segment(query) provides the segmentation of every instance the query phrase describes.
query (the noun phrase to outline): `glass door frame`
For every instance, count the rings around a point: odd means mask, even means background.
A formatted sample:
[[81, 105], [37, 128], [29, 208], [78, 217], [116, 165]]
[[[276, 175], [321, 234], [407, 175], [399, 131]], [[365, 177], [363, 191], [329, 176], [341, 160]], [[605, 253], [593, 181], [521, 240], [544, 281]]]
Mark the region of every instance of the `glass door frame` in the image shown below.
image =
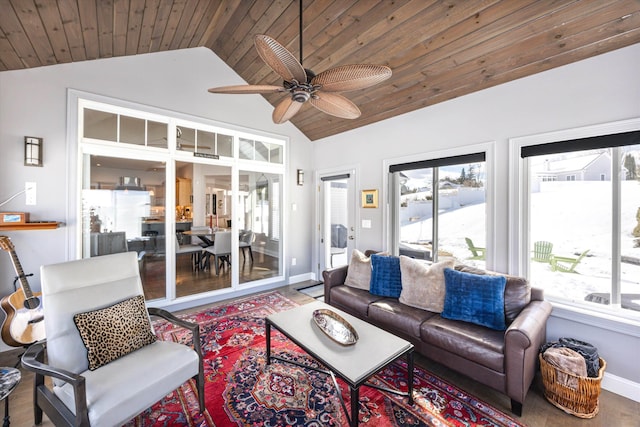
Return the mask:
[[325, 193], [323, 190], [324, 183], [323, 178], [328, 178], [336, 176], [349, 175], [349, 181], [347, 199], [349, 213], [348, 214], [348, 221], [352, 223], [348, 225], [347, 235], [354, 238], [347, 237], [347, 264], [351, 258], [352, 250], [357, 247], [360, 235], [360, 208], [359, 204], [360, 196], [358, 189], [360, 188], [359, 181], [359, 167], [355, 165], [353, 166], [347, 166], [343, 168], [318, 171], [315, 184], [317, 189], [316, 196], [316, 222], [314, 244], [314, 268], [317, 280], [322, 280], [322, 271], [331, 267], [325, 258], [325, 252], [324, 247], [326, 242], [324, 240], [325, 231], [324, 227], [325, 217]]
[[[287, 275], [284, 262], [286, 251], [286, 221], [288, 150], [288, 137], [254, 131], [250, 133], [233, 126], [216, 123], [210, 120], [185, 115], [166, 110], [81, 92], [70, 89], [68, 93], [68, 132], [67, 136], [69, 167], [67, 178], [69, 182], [69, 212], [75, 212], [77, 223], [67, 228], [70, 241], [68, 259], [79, 259], [83, 257], [82, 192], [88, 178], [84, 156], [90, 154], [154, 161], [166, 161], [166, 185], [165, 214], [175, 211], [175, 167], [177, 161], [183, 162], [230, 167], [232, 176], [232, 194], [237, 194], [239, 187], [239, 171], [266, 172], [279, 175], [280, 195], [280, 234], [278, 274], [273, 277], [239, 284], [238, 264], [232, 265], [231, 288], [176, 298], [175, 285], [175, 257], [166, 257], [166, 298], [150, 301], [155, 306], [186, 302], [210, 295], [236, 291], [276, 282], [285, 282]], [[85, 107], [159, 122], [167, 124], [167, 149], [115, 142], [83, 139], [83, 112]], [[233, 157], [208, 158], [195, 156], [193, 152], [176, 151], [176, 126], [193, 126], [200, 130], [223, 133], [233, 136]], [[239, 159], [240, 138], [249, 138], [274, 147], [280, 146], [278, 153], [280, 161], [276, 163], [267, 163], [263, 161]], [[176, 227], [175, 218], [165, 220], [165, 229], [167, 237], [166, 247], [173, 247]], [[232, 250], [239, 251], [237, 221], [232, 221]], [[232, 197], [232, 213], [239, 209], [236, 198]]]

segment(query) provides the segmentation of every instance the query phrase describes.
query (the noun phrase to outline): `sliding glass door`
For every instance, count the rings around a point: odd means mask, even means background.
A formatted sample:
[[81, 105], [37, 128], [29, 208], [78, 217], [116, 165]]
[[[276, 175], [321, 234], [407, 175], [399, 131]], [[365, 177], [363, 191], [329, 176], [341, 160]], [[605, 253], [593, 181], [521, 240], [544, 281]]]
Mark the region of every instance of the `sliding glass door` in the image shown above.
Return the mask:
[[196, 121], [172, 118], [171, 114], [150, 113], [79, 99], [78, 104], [78, 147], [82, 160], [78, 176], [82, 183], [82, 194], [78, 209], [82, 219], [79, 256], [89, 257], [134, 250], [138, 256], [146, 300], [173, 300], [197, 295], [284, 279], [283, 262], [283, 213], [284, 141], [225, 129]]

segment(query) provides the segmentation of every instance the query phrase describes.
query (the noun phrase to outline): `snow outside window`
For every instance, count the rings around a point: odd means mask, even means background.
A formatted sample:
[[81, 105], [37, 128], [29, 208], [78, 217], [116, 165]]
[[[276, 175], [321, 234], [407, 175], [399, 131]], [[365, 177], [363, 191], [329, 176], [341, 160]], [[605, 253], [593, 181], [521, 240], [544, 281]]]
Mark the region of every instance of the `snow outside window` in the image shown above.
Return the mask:
[[[533, 285], [544, 288], [546, 297], [596, 308], [611, 307], [640, 313], [640, 168], [640, 132], [583, 139], [556, 149], [559, 143], [525, 147], [521, 156], [527, 160], [529, 180], [529, 233], [530, 251], [529, 278]], [[550, 180], [548, 176], [566, 176], [566, 180]], [[525, 154], [525, 149], [533, 149]]]
[[393, 238], [399, 254], [421, 259], [436, 261], [452, 257], [461, 262], [484, 269], [486, 265], [485, 251], [486, 247], [486, 165], [484, 152], [474, 154], [392, 165], [388, 168], [392, 175], [390, 182], [394, 183], [395, 196], [391, 198], [400, 206], [395, 206], [394, 227], [397, 235]]

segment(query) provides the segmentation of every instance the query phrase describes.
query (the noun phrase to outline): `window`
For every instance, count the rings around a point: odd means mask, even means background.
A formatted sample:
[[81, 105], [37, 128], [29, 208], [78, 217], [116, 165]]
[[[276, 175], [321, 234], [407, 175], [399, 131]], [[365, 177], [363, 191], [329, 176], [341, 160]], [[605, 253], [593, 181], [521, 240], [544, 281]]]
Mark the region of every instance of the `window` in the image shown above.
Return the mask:
[[[137, 251], [140, 262], [145, 299], [168, 301], [220, 290], [280, 281], [284, 271], [283, 257], [282, 212], [285, 164], [285, 140], [263, 136], [245, 139], [238, 132], [198, 118], [174, 117], [170, 111], [129, 104], [125, 106], [77, 98], [78, 151], [82, 155], [77, 178], [83, 184], [77, 211], [82, 215], [82, 227], [77, 238], [79, 256], [88, 257], [119, 251]], [[216, 259], [214, 252], [223, 255]]]
[[485, 267], [486, 231], [486, 189], [487, 179], [485, 153], [482, 152], [407, 163], [395, 164], [389, 167], [394, 216], [393, 223], [393, 244], [395, 253], [421, 259], [434, 260], [451, 257], [482, 268]]
[[[640, 185], [637, 161], [640, 157], [640, 130], [557, 142], [524, 146], [519, 151], [529, 178], [528, 195], [528, 239], [530, 246], [527, 257], [529, 277], [533, 285], [544, 288], [546, 296], [552, 299], [598, 308], [605, 306], [634, 315], [630, 310], [640, 312]], [[566, 176], [566, 180], [549, 182], [539, 178], [542, 170], [546, 173], [570, 170], [577, 172]], [[550, 242], [550, 256], [542, 258], [538, 252], [541, 242]]]

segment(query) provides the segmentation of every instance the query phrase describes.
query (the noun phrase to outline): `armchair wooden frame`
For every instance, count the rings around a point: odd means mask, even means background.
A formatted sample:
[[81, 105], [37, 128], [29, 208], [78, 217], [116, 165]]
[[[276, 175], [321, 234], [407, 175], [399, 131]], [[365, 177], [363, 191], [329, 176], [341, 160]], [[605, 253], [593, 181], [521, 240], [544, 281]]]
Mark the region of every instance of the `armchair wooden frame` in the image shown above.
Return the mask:
[[[22, 366], [26, 369], [35, 373], [33, 396], [34, 404], [34, 420], [36, 425], [41, 425], [44, 411], [55, 426], [90, 426], [86, 395], [85, 378], [81, 375], [47, 365], [44, 361], [46, 346], [46, 339], [30, 346], [21, 358]], [[176, 325], [191, 330], [193, 339], [193, 347], [199, 358], [199, 373], [192, 378], [196, 381], [200, 411], [204, 411], [204, 379], [203, 358], [200, 338], [199, 325], [180, 319], [168, 311], [159, 308], [147, 307], [150, 316], [156, 316], [164, 319]], [[45, 377], [56, 378], [73, 385], [76, 416], [64, 404], [45, 384]]]

